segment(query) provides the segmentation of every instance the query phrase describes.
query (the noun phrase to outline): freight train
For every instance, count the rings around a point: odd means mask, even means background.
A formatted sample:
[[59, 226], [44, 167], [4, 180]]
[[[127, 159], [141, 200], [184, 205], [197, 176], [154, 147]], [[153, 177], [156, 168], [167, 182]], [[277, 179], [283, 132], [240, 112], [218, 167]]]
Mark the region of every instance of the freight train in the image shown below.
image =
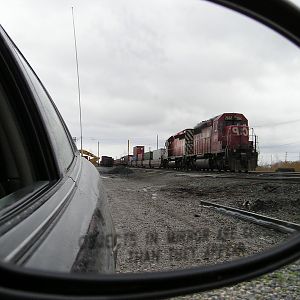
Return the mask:
[[224, 113], [213, 118], [199, 123], [193, 128], [185, 129], [168, 138], [165, 145], [165, 149], [160, 149], [150, 152], [144, 153], [144, 146], [136, 146], [134, 149], [134, 155], [128, 158], [127, 163], [132, 166], [145, 167], [150, 167], [171, 168], [191, 170], [200, 169], [205, 170], [246, 171], [254, 170], [257, 166], [258, 155], [257, 148], [257, 137], [252, 133], [250, 136], [250, 129], [248, 125], [248, 121], [243, 114], [237, 113]]

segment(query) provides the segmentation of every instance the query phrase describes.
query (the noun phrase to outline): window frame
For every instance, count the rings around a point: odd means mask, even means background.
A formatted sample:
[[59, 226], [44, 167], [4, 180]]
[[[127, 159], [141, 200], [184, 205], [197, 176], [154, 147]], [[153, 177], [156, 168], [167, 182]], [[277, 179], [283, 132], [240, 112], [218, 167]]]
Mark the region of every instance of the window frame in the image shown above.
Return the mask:
[[[34, 172], [37, 174], [37, 182], [41, 178], [49, 182], [34, 190], [31, 194], [22, 197], [10, 205], [4, 208], [0, 212], [0, 235], [8, 231], [37, 209], [50, 198], [51, 198], [60, 187], [69, 177], [78, 161], [79, 153], [63, 120], [58, 110], [49, 94], [38, 77], [22, 54], [3, 28], [0, 24], [0, 66], [1, 70], [0, 79], [6, 94], [9, 99], [13, 111], [17, 118], [18, 122], [22, 127], [22, 132], [28, 140], [26, 144], [31, 154], [30, 157]], [[48, 130], [46, 121], [42, 116], [40, 109], [37, 103], [39, 100], [28, 79], [28, 75], [18, 55], [22, 57], [41, 85], [53, 107], [60, 121], [71, 149], [73, 157], [71, 162], [67, 169], [63, 170], [58, 163], [57, 157]]]
[[[39, 110], [42, 118], [48, 130], [47, 129], [48, 136], [54, 152], [57, 163], [59, 169], [62, 174], [67, 172], [71, 167], [71, 166], [74, 161], [76, 153], [76, 145], [74, 148], [74, 142], [62, 117], [53, 100], [48, 92], [35, 72], [20, 51], [13, 49], [16, 53], [17, 58], [31, 88], [36, 97], [36, 103]], [[61, 164], [58, 157], [61, 155], [55, 150], [56, 138], [60, 135], [52, 136], [50, 132], [53, 126], [49, 123], [47, 110], [47, 106], [51, 108], [54, 114], [58, 119], [59, 125], [63, 130], [64, 140], [71, 151], [72, 158], [69, 163], [66, 167]], [[40, 95], [42, 91], [44, 95]], [[48, 101], [48, 104], [43, 102]], [[40, 88], [41, 92], [37, 90]]]

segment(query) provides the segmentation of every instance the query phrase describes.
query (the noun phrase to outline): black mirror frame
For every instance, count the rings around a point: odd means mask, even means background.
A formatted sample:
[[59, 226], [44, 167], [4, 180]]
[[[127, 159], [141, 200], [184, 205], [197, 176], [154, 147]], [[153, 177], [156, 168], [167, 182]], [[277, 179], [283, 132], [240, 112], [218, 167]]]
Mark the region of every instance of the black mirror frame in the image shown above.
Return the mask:
[[[136, 274], [115, 274], [111, 275], [95, 274], [78, 274], [50, 273], [42, 271], [26, 269], [0, 262], [0, 299], [110, 299], [156, 299], [199, 292], [230, 285], [262, 275], [294, 261], [300, 258], [300, 234], [298, 233], [283, 244], [275, 248], [260, 254], [230, 262], [207, 267], [190, 269], [172, 272], [163, 272]], [[300, 11], [296, 6], [287, 1], [279, 0], [258, 1], [250, 0], [207, 0], [242, 13], [264, 24], [278, 32], [296, 45], [300, 47]]]

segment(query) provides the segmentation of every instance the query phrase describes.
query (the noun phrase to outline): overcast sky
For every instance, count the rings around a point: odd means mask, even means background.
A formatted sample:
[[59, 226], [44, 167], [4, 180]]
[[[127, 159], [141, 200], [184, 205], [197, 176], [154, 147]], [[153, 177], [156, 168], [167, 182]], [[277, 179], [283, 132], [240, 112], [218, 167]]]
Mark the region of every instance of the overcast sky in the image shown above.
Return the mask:
[[269, 162], [272, 154], [273, 160], [282, 159], [288, 151], [288, 159], [299, 159], [300, 147], [300, 56], [297, 48], [276, 33], [246, 17], [202, 0], [170, 0], [66, 1], [62, 0], [42, 1], [1, 1], [0, 22], [18, 46], [42, 80], [62, 114], [73, 136], [80, 137], [77, 85], [71, 7], [74, 6], [77, 36], [81, 89], [84, 148], [97, 154], [97, 141], [100, 140], [100, 154], [116, 157], [127, 153], [127, 138], [134, 145], [138, 144], [155, 149], [157, 133], [161, 148], [169, 136], [185, 128], [191, 128], [201, 121], [225, 112], [239, 112], [245, 115], [258, 136], [262, 162]]

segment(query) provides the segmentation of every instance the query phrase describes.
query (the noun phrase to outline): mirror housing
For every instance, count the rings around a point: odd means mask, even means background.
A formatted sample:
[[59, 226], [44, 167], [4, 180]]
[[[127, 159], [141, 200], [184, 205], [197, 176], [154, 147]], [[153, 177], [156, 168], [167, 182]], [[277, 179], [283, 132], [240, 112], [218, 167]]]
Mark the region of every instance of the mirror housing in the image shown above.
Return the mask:
[[72, 299], [80, 299], [92, 297], [95, 299], [156, 299], [188, 294], [205, 291], [235, 284], [247, 280], [251, 279], [274, 270], [294, 261], [300, 257], [299, 246], [300, 248], [300, 235], [298, 234], [292, 238], [281, 246], [260, 254], [230, 262], [207, 267], [190, 269], [172, 272], [161, 272], [138, 274], [120, 274], [114, 275], [86, 274], [82, 275], [75, 273], [68, 274], [60, 273], [50, 273], [42, 271], [23, 269], [15, 266], [1, 265], [0, 270], [1, 280], [0, 295], [4, 298], [30, 299], [34, 298], [43, 299], [67, 299], [64, 297], [69, 297]]
[[[0, 274], [1, 278], [0, 289], [0, 296], [4, 299], [8, 298], [29, 299], [35, 298], [44, 299], [86, 298], [90, 297], [102, 299], [155, 299], [198, 292], [227, 286], [265, 274], [294, 261], [300, 257], [300, 235], [298, 234], [279, 246], [261, 254], [227, 263], [207, 267], [171, 272], [164, 272], [144, 274], [123, 274], [109, 275], [87, 274], [74, 274], [50, 273], [42, 271], [23, 269], [16, 266], [0, 263]], [[299, 26], [300, 12], [296, 6], [286, 1], [275, 0], [262, 3], [253, 1], [223, 0], [207, 0], [234, 10], [246, 15], [262, 23], [273, 29], [296, 45], [300, 47], [300, 30]]]

